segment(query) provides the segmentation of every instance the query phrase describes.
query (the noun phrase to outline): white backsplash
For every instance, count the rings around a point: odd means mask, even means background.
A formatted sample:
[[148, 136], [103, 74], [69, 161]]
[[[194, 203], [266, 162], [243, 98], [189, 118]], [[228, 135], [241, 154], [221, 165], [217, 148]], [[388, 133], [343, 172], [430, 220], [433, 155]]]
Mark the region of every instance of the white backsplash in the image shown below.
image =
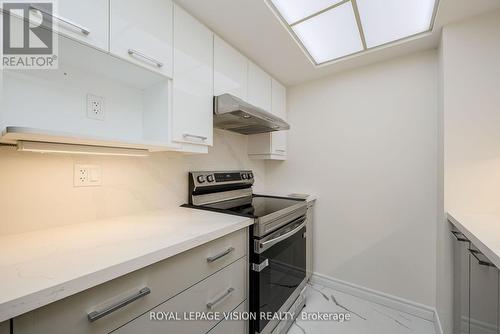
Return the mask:
[[[187, 202], [188, 184], [187, 172], [193, 170], [253, 169], [256, 178], [255, 191], [265, 191], [265, 162], [257, 160], [250, 160], [247, 155], [247, 137], [216, 129], [214, 133], [214, 145], [209, 151], [208, 155], [187, 155], [179, 153], [155, 153], [146, 158], [130, 157], [91, 156], [54, 154], [24, 153], [17, 152], [13, 147], [0, 147], [0, 198], [1, 208], [0, 235], [16, 233], [62, 225], [80, 223], [97, 219], [131, 214], [147, 210], [161, 209], [180, 205]], [[77, 188], [73, 187], [73, 167], [75, 163], [98, 164], [102, 169], [102, 187]]]

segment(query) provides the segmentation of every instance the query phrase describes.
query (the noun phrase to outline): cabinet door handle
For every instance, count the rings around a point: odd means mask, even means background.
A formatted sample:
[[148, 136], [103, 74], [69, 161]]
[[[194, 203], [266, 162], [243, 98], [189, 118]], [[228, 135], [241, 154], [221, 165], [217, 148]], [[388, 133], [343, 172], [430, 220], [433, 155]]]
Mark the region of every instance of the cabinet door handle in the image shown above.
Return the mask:
[[493, 263], [481, 260], [477, 255], [478, 254], [485, 255], [480, 252], [480, 251], [473, 249], [469, 249], [470, 254], [477, 260], [479, 265], [490, 267], [496, 267]]
[[114, 312], [135, 301], [149, 294], [150, 294], [151, 290], [149, 288], [145, 287], [135, 294], [128, 297], [110, 306], [98, 311], [93, 311], [88, 314], [88, 321], [93, 322]]
[[279, 152], [285, 153], [287, 151], [283, 149], [277, 149], [274, 151]]
[[86, 36], [90, 34], [90, 30], [86, 28], [67, 19], [55, 15], [50, 13], [43, 9], [36, 6], [31, 5], [30, 7], [33, 9], [37, 10], [51, 17], [56, 20], [60, 21], [75, 28], [81, 32], [82, 34]]
[[229, 254], [236, 249], [232, 247], [231, 247], [226, 250], [218, 254], [207, 258], [207, 262], [210, 263], [215, 261]]
[[199, 139], [203, 141], [207, 140], [208, 138], [205, 136], [196, 135], [184, 133], [182, 136], [185, 138], [192, 138]]
[[469, 242], [469, 240], [460, 232], [455, 231], [451, 231], [451, 232], [455, 237], [458, 241]]
[[207, 303], [207, 305], [206, 305], [209, 310], [211, 310], [218, 306], [218, 305], [230, 296], [235, 290], [235, 289], [231, 287], [232, 288], [227, 289], [227, 291], [222, 295], [216, 299], [211, 302]]
[[135, 55], [140, 57], [153, 63], [158, 67], [160, 68], [163, 67], [164, 64], [161, 62], [140, 52], [134, 49], [128, 49], [128, 54], [131, 56]]

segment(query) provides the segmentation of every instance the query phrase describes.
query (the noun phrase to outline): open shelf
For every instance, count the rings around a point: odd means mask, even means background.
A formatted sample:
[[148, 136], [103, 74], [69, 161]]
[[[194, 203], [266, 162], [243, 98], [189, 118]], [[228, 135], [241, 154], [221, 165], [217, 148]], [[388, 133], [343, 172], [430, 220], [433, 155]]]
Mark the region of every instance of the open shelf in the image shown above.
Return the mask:
[[[171, 142], [171, 128], [172, 82], [170, 78], [115, 57], [106, 53], [59, 35], [59, 68], [55, 70], [8, 70], [3, 73], [2, 97], [0, 112], [1, 143], [15, 143], [20, 140], [145, 149], [152, 151], [178, 150], [180, 146]], [[97, 120], [87, 116], [87, 93], [104, 98], [104, 120]]]

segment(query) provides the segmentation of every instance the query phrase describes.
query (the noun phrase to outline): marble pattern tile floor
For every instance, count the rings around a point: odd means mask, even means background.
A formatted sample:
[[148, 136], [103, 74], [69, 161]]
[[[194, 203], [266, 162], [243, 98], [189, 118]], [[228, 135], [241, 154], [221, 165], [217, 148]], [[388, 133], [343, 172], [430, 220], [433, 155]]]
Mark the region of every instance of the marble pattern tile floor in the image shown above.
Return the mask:
[[340, 322], [332, 320], [328, 321], [306, 320], [299, 317], [288, 331], [288, 334], [321, 334], [325, 333], [346, 334], [436, 334], [433, 322], [402, 312], [347, 294], [316, 284], [309, 284], [306, 293], [307, 299], [306, 306], [302, 312], [314, 313], [321, 312], [350, 314], [352, 318], [348, 321]]

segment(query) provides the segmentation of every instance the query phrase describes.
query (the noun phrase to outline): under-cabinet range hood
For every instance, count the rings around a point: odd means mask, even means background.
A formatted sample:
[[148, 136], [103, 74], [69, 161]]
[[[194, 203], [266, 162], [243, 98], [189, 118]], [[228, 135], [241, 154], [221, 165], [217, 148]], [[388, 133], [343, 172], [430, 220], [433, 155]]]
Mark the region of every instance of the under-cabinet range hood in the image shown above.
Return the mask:
[[214, 97], [214, 127], [235, 132], [246, 135], [273, 132], [274, 131], [287, 130], [291, 127], [283, 120], [262, 109], [252, 105], [230, 94], [224, 94], [219, 96]]

